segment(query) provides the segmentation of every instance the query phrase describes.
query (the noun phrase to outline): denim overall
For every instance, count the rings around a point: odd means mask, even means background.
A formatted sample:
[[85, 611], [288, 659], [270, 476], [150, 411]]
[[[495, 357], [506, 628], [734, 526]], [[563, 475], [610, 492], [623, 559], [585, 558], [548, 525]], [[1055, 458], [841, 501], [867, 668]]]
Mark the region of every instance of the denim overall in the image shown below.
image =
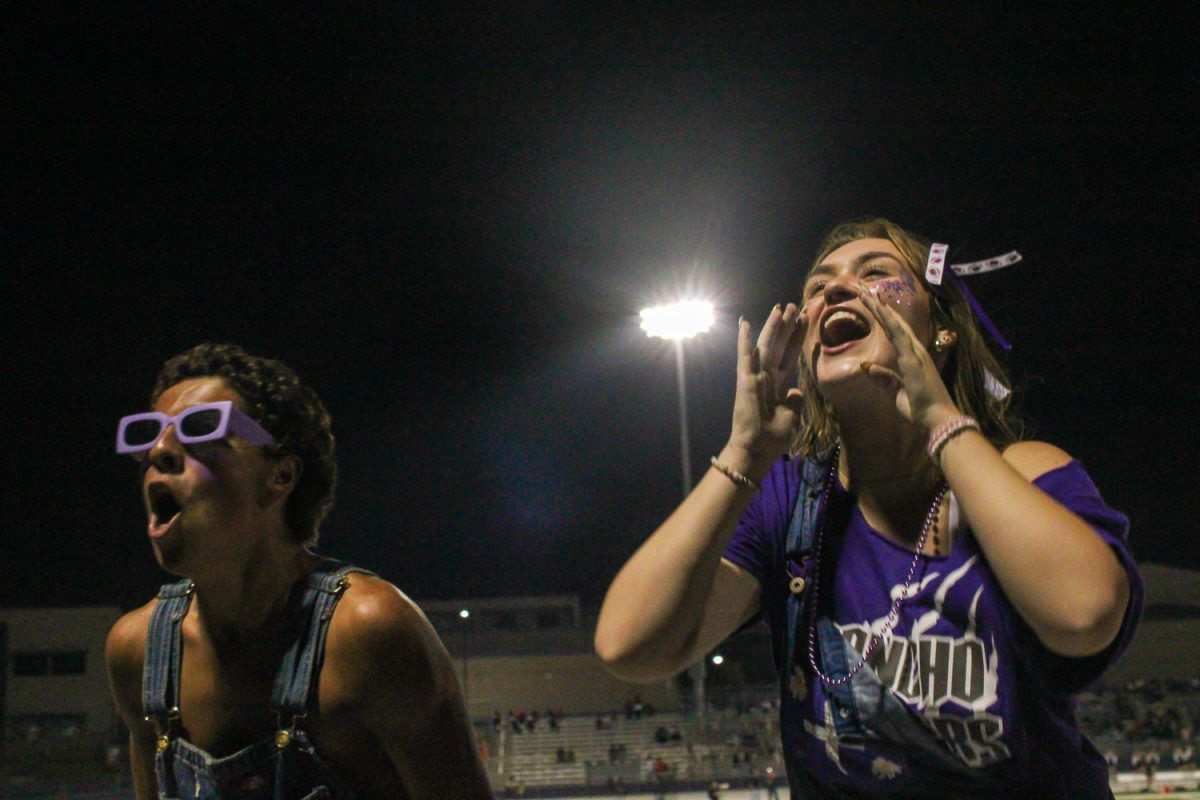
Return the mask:
[[[848, 747], [862, 747], [868, 736], [903, 745], [912, 765], [930, 775], [919, 796], [927, 800], [960, 800], [964, 797], [981, 798], [992, 797], [985, 776], [962, 763], [883, 685], [872, 666], [865, 664], [849, 681], [840, 684], [822, 686], [835, 712], [832, 720], [839, 742]], [[815, 565], [810, 557], [825, 508], [821, 501], [829, 465], [827, 459], [807, 461], [802, 465], [800, 490], [788, 529], [786, 551], [790, 575], [803, 577], [805, 588], [811, 587]], [[783, 668], [779, 671], [785, 698], [793, 668], [809, 674], [808, 653], [810, 591], [789, 592], [787, 603], [787, 637]], [[840, 633], [822, 602], [816, 617], [817, 655], [822, 671], [834, 679], [846, 675], [860, 660], [860, 655]], [[830, 797], [829, 793], [821, 793], [800, 770], [788, 770], [792, 800]], [[827, 566], [822, 575], [821, 597], [829, 598], [833, 572]], [[818, 680], [814, 675], [807, 676], [810, 681]]]
[[143, 680], [143, 706], [146, 719], [154, 722], [158, 732], [155, 763], [159, 797], [165, 800], [200, 798], [207, 800], [235, 798], [247, 800], [353, 800], [354, 795], [338, 784], [297, 723], [305, 717], [322, 659], [325, 639], [334, 608], [347, 584], [346, 573], [366, 571], [327, 558], [305, 581], [301, 603], [306, 619], [284, 656], [276, 676], [271, 701], [279, 726], [273, 738], [252, 744], [227, 757], [215, 758], [187, 741], [177, 729], [182, 645], [181, 628], [194, 589], [190, 579], [162, 587], [149, 625]]

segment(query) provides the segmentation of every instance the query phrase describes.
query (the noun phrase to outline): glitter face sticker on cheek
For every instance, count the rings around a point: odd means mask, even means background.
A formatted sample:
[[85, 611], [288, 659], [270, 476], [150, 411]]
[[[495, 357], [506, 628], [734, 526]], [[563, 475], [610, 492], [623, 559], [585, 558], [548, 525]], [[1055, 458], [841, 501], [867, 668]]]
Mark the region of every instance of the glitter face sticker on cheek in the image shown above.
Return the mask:
[[910, 308], [916, 299], [916, 286], [913, 277], [908, 271], [904, 271], [900, 276], [878, 281], [872, 284], [869, 290], [883, 303], [900, 308]]

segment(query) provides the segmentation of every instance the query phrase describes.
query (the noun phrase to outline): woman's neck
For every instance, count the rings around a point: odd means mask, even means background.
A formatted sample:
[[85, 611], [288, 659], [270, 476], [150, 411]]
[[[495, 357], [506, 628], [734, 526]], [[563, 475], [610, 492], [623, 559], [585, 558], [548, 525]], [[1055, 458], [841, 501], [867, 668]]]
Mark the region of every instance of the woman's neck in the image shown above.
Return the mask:
[[919, 428], [901, 417], [898, 412], [880, 414], [877, 409], [869, 416], [845, 418], [839, 413], [840, 443], [838, 474], [840, 482], [855, 498], [868, 523], [877, 530], [907, 544], [915, 543], [919, 537], [923, 521], [943, 478], [925, 451], [926, 436]]

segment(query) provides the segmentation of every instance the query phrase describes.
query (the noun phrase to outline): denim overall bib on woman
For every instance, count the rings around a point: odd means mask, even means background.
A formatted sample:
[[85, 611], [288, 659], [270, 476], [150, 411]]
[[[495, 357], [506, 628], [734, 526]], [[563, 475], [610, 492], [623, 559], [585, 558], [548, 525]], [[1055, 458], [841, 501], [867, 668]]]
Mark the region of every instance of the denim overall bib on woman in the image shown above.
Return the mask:
[[345, 576], [350, 572], [372, 573], [327, 558], [305, 581], [301, 605], [306, 618], [284, 656], [277, 672], [270, 704], [279, 724], [275, 737], [252, 744], [227, 757], [215, 758], [184, 739], [178, 730], [180, 673], [182, 658], [181, 626], [191, 601], [194, 586], [190, 580], [162, 586], [148, 629], [143, 682], [143, 715], [157, 727], [155, 767], [159, 797], [165, 800], [197, 798], [212, 800], [235, 798], [242, 800], [353, 800], [354, 795], [339, 785], [298, 724], [306, 715], [321, 662], [328, 626], [338, 600], [348, 584]]
[[[834, 712], [829, 719], [838, 742], [845, 747], [861, 747], [868, 736], [904, 744], [913, 764], [937, 774], [937, 784], [922, 787], [922, 800], [960, 800], [965, 797], [991, 797], [986, 777], [957, 761], [926, 727], [916, 720], [881, 682], [875, 670], [865, 663], [848, 682], [824, 687]], [[786, 545], [790, 574], [804, 579], [800, 586], [812, 586], [816, 566], [812, 558], [815, 538], [825, 512], [822, 495], [830, 461], [809, 459], [802, 465], [800, 491], [790, 521]], [[785, 660], [779, 671], [783, 691], [788, 691], [788, 681], [794, 669], [807, 670], [809, 610], [811, 591], [790, 592], [787, 602], [787, 640], [781, 654]], [[835, 678], [845, 677], [860, 659], [859, 654], [840, 632], [824, 609], [818, 609], [815, 628], [818, 658], [822, 671]], [[829, 797], [817, 790], [802, 772], [790, 771], [789, 778], [792, 800]]]

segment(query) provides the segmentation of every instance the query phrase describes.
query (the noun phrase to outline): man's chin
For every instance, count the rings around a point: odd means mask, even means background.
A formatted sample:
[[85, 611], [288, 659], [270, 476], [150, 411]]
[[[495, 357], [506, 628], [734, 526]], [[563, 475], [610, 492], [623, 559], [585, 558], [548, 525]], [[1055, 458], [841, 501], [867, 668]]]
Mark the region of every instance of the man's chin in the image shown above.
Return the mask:
[[152, 550], [159, 566], [167, 572], [180, 577], [188, 577], [188, 572], [186, 566], [186, 548], [176, 539], [165, 539], [152, 542]]

